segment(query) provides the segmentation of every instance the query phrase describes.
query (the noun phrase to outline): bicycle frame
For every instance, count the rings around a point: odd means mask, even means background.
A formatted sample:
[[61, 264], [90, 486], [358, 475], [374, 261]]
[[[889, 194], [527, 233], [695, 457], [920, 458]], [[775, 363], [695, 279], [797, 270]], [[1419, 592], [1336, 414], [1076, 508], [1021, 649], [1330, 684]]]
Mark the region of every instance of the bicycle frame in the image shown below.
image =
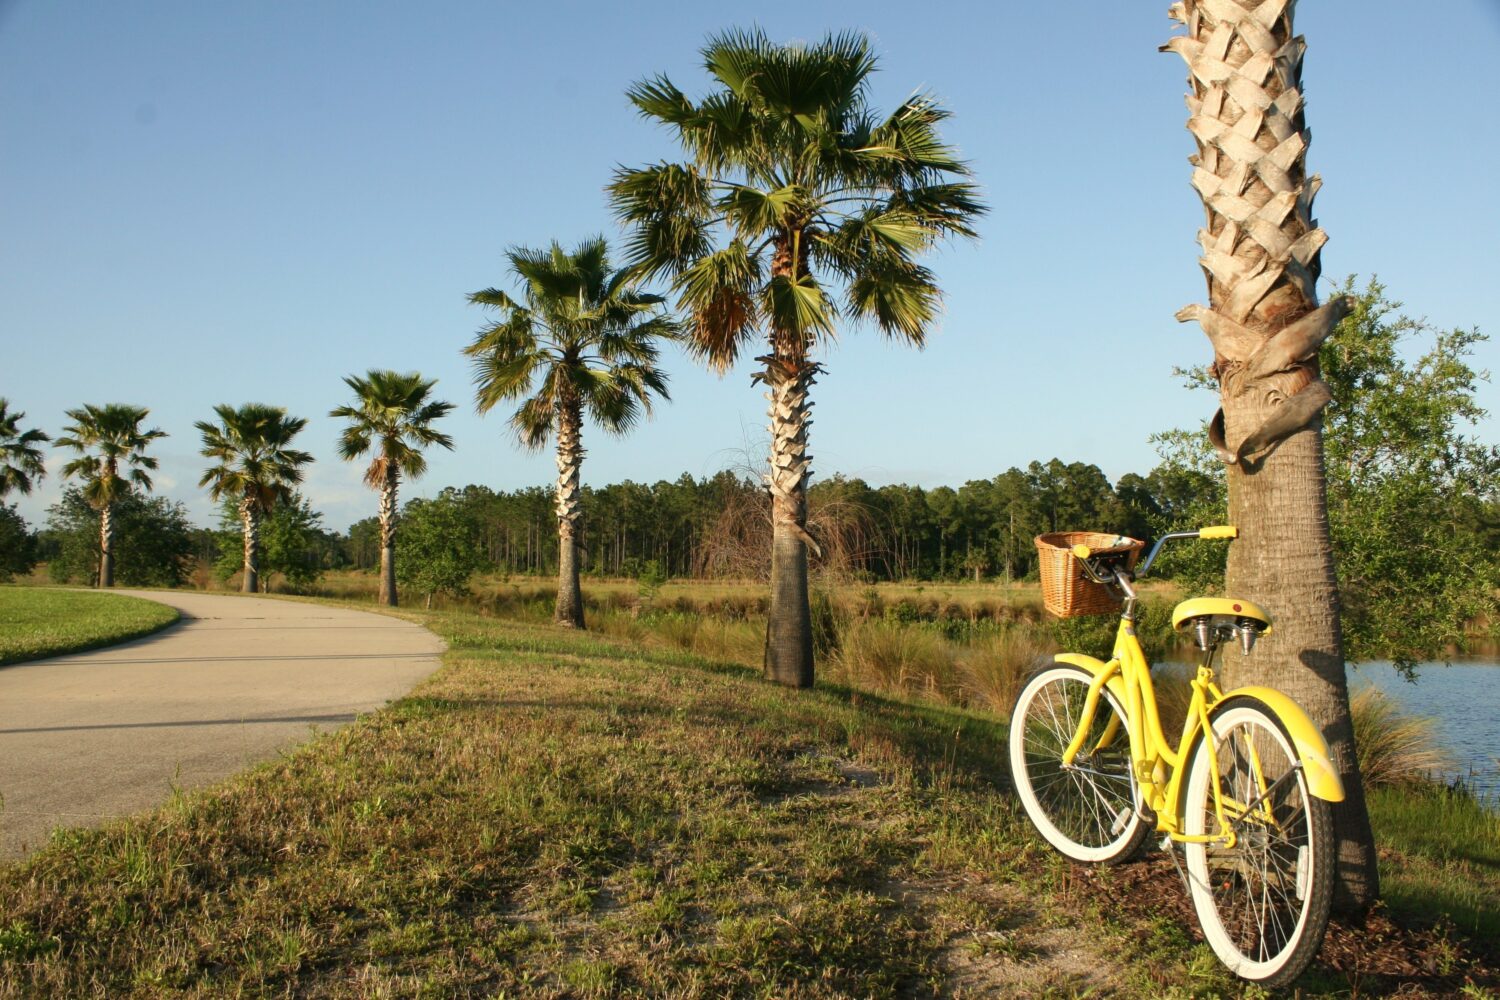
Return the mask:
[[[1208, 664], [1200, 665], [1191, 683], [1192, 695], [1182, 733], [1174, 749], [1163, 732], [1148, 663], [1135, 631], [1135, 622], [1128, 616], [1121, 618], [1112, 658], [1107, 664], [1081, 654], [1058, 654], [1055, 660], [1083, 667], [1095, 675], [1087, 694], [1078, 730], [1062, 758], [1063, 766], [1071, 766], [1084, 747], [1103, 689], [1108, 686], [1122, 704], [1133, 769], [1142, 799], [1156, 814], [1156, 828], [1178, 842], [1219, 842], [1232, 847], [1236, 837], [1225, 807], [1246, 812], [1245, 805], [1225, 799], [1217, 779], [1214, 784], [1215, 811], [1219, 829], [1215, 834], [1189, 835], [1182, 832], [1181, 801], [1187, 758], [1199, 733], [1211, 739], [1210, 712], [1224, 697]], [[1090, 750], [1096, 751], [1110, 745], [1119, 735], [1121, 720], [1116, 716]], [[1267, 789], [1256, 764], [1257, 779], [1263, 798]]]

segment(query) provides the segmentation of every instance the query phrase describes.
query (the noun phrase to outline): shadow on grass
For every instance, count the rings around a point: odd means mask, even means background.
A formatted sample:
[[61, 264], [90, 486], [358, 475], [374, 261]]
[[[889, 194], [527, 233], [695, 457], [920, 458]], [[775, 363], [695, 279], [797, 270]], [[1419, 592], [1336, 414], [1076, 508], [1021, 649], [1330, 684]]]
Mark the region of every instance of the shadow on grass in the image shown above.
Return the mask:
[[[883, 696], [840, 684], [819, 682], [813, 690], [797, 691], [764, 681], [760, 672], [743, 664], [709, 658], [684, 650], [665, 649], [545, 626], [488, 619], [484, 630], [463, 635], [449, 635], [438, 620], [431, 624], [449, 643], [455, 657], [484, 661], [532, 661], [539, 657], [555, 657], [552, 667], [661, 669], [712, 674], [756, 692], [757, 706], [805, 723], [822, 719], [843, 727], [846, 746], [857, 731], [873, 727], [932, 776], [954, 771], [1010, 794], [1011, 786], [1006, 759], [1006, 724], [996, 719], [962, 709]], [[620, 711], [629, 703], [634, 714], [671, 716], [676, 710], [615, 691], [607, 701], [563, 699], [556, 703], [528, 703], [535, 707]], [[743, 725], [747, 704], [740, 702], [720, 707], [699, 706], [697, 710], [724, 725]], [[459, 710], [465, 703], [418, 697], [399, 702], [394, 711], [420, 705], [430, 711]], [[498, 693], [493, 701], [478, 702], [468, 707], [518, 705]]]

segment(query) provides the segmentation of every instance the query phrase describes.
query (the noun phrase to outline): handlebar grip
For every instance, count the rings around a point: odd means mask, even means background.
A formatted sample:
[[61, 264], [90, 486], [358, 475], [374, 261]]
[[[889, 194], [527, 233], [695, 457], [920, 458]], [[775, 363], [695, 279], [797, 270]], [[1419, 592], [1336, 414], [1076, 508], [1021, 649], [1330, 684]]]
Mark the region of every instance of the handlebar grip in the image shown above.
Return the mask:
[[1238, 528], [1233, 526], [1210, 526], [1199, 530], [1198, 535], [1199, 539], [1233, 539], [1238, 537]]
[[1080, 543], [1073, 546], [1071, 550], [1073, 555], [1080, 560], [1087, 560], [1092, 555], [1092, 551], [1089, 546]]

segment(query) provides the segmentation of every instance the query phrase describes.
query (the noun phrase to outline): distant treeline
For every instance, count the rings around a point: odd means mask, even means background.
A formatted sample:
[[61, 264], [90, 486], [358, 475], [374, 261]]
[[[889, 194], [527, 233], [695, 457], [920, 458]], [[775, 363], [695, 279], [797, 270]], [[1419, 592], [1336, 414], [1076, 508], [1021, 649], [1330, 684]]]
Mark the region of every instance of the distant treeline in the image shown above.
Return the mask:
[[[954, 487], [877, 486], [839, 475], [814, 483], [809, 492], [809, 530], [822, 551], [821, 566], [871, 580], [1005, 577], [1018, 580], [1035, 573], [1034, 535], [1051, 530], [1100, 530], [1149, 539], [1196, 504], [1214, 500], [1220, 489], [1211, 477], [1165, 465], [1146, 476], [1127, 474], [1114, 485], [1096, 465], [1051, 460]], [[636, 576], [650, 565], [669, 576], [759, 576], [769, 552], [769, 514], [764, 487], [745, 476], [726, 471], [707, 478], [681, 477], [648, 485], [629, 481], [583, 490], [585, 571], [601, 575]], [[474, 485], [442, 491], [439, 501], [458, 505], [475, 523], [489, 565], [501, 573], [550, 575], [557, 572], [558, 545], [552, 488], [536, 486], [506, 493]], [[373, 517], [352, 525], [346, 545], [350, 565], [367, 570], [379, 565], [379, 524]]]

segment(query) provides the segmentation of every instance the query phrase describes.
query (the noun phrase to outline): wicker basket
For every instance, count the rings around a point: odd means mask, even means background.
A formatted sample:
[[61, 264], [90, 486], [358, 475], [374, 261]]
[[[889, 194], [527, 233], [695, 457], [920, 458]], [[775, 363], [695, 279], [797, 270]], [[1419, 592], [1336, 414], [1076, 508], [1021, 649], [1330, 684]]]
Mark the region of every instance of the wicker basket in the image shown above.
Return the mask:
[[1127, 566], [1133, 567], [1145, 542], [1111, 534], [1092, 532], [1056, 532], [1036, 536], [1044, 607], [1049, 613], [1063, 618], [1113, 612], [1119, 609], [1119, 597], [1107, 586], [1093, 582], [1086, 577], [1081, 564], [1072, 554], [1072, 547], [1081, 544], [1089, 546], [1095, 554], [1128, 553]]

